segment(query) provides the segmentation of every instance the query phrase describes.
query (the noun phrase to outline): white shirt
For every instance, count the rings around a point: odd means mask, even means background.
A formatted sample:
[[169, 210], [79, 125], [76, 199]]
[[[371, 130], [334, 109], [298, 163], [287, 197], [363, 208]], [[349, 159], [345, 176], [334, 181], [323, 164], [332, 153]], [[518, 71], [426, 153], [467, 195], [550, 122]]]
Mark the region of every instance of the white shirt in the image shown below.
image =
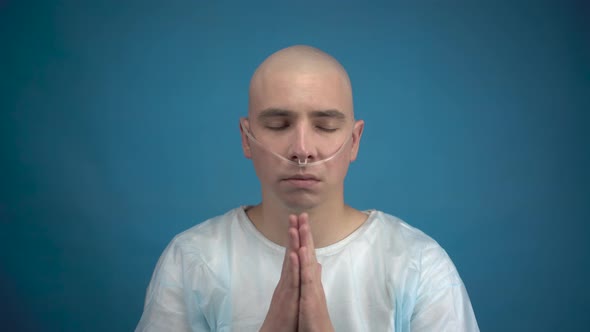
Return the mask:
[[[332, 323], [336, 331], [479, 331], [467, 292], [455, 267], [445, 251], [431, 238], [397, 218], [379, 211], [365, 211], [369, 216], [364, 224], [346, 238], [330, 246], [316, 249], [316, 256], [322, 267], [322, 282]], [[259, 331], [269, 307], [272, 295], [280, 276], [285, 249], [264, 237], [252, 224], [242, 206], [197, 225], [176, 236], [164, 251], [157, 265], [148, 288], [143, 314], [135, 331]]]

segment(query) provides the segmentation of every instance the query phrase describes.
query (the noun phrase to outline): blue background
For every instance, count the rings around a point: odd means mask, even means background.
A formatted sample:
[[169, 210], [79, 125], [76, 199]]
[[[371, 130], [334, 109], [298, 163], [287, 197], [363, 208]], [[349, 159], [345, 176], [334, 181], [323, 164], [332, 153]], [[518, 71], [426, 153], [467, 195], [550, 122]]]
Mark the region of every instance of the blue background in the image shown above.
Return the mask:
[[0, 0], [0, 260], [0, 329], [30, 331], [132, 331], [141, 314], [145, 291], [158, 256], [174, 235], [206, 219], [243, 204], [257, 204], [260, 190], [250, 161], [242, 157], [237, 118], [246, 114], [248, 78], [268, 54], [292, 44], [312, 44], [334, 55], [348, 70], [354, 85], [356, 116], [366, 121], [359, 159], [352, 165], [346, 184], [346, 202], [360, 209], [377, 208], [400, 217], [435, 238], [450, 253], [468, 289], [482, 331], [521, 331], [582, 330], [590, 324], [589, 306], [590, 138], [590, 7], [586, 1], [488, 1], [391, 1], [380, 3], [269, 2], [179, 1], [73, 1], [33, 2]]

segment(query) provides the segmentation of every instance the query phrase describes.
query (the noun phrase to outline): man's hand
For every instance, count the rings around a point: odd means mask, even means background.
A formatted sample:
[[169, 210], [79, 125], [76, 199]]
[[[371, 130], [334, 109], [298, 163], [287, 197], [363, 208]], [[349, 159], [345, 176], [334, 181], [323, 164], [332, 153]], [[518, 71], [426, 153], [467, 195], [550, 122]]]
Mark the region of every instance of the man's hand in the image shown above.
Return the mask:
[[298, 256], [300, 268], [300, 283], [299, 314], [298, 331], [334, 331], [329, 315], [326, 301], [325, 294], [321, 280], [321, 266], [317, 261], [315, 253], [315, 248], [307, 213], [302, 213], [298, 218], [298, 236], [300, 240], [300, 245], [298, 249]]
[[269, 310], [260, 331], [302, 331], [306, 332], [313, 331], [333, 331], [328, 311], [325, 295], [321, 281], [321, 265], [317, 262], [314, 244], [307, 213], [303, 213], [299, 216], [289, 215], [288, 245], [286, 250], [280, 279], [273, 294]]
[[288, 245], [286, 249], [282, 269], [281, 276], [273, 295], [269, 310], [260, 331], [298, 331], [300, 286], [300, 260], [298, 254], [300, 247], [300, 233], [298, 229], [298, 217], [294, 215], [289, 216]]

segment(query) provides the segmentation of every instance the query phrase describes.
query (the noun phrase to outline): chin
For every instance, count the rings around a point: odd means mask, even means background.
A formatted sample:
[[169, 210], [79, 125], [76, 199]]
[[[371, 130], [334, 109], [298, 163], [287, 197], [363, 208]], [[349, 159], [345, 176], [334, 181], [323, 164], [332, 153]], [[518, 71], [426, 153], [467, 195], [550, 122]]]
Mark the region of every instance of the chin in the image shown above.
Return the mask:
[[318, 206], [319, 202], [318, 197], [311, 197], [308, 195], [298, 195], [298, 197], [293, 197], [294, 195], [290, 197], [284, 197], [282, 200], [283, 204], [286, 208], [294, 213], [300, 213], [308, 211]]

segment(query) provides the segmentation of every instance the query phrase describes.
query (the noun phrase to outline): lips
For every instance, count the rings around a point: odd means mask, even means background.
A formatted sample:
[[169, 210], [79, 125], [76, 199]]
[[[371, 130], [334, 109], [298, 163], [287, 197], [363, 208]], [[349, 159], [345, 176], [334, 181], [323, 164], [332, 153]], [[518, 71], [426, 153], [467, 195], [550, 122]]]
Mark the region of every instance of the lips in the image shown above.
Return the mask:
[[298, 174], [286, 177], [283, 181], [289, 185], [290, 186], [303, 189], [311, 189], [315, 187], [320, 181], [318, 178], [312, 175]]
[[287, 180], [307, 180], [314, 181], [318, 181], [320, 180], [316, 177], [312, 175], [304, 175], [299, 174], [291, 176], [290, 176], [284, 179]]

